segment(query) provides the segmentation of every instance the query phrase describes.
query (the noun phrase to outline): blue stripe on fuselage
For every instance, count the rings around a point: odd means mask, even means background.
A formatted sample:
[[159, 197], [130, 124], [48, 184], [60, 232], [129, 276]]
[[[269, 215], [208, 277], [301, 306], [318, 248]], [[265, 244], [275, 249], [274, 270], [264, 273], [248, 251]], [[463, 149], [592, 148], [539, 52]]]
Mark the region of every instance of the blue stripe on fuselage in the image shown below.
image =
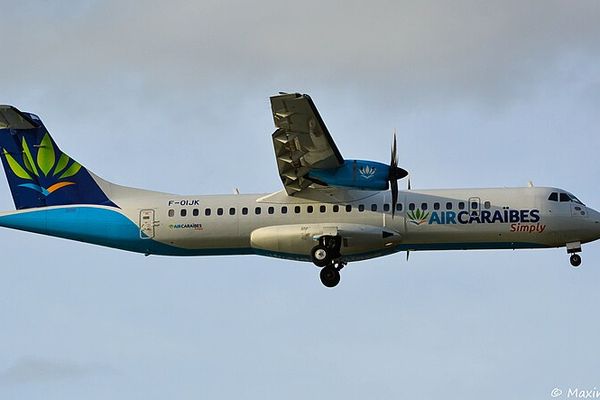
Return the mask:
[[105, 246], [141, 253], [152, 254], [189, 256], [203, 254], [198, 251], [170, 246], [151, 239], [142, 239], [137, 225], [124, 215], [113, 209], [93, 207], [77, 207], [44, 208], [0, 216], [0, 226], [53, 236]]

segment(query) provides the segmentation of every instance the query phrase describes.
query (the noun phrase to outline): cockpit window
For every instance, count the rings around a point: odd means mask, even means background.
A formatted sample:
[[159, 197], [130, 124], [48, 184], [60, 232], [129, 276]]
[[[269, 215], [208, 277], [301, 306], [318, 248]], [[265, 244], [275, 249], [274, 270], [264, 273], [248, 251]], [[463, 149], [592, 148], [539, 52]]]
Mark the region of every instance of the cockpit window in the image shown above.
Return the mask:
[[578, 198], [571, 194], [569, 194], [570, 199], [575, 202], [579, 204], [583, 205], [583, 204]]
[[571, 202], [571, 201], [579, 204], [584, 205], [577, 197], [569, 193], [561, 192], [553, 192], [549, 195], [548, 200], [550, 201]]

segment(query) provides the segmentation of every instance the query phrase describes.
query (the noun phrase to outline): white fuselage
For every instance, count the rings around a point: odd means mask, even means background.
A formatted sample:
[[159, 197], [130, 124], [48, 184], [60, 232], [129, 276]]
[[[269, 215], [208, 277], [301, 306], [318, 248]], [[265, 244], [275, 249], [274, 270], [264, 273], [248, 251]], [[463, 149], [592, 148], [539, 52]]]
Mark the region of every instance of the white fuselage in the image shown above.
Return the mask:
[[[550, 193], [563, 191], [551, 188], [530, 187], [524, 188], [419, 190], [400, 192], [398, 208], [393, 217], [390, 208], [390, 192], [364, 192], [360, 199], [345, 203], [315, 202], [285, 195], [277, 196], [253, 195], [201, 196], [179, 196], [163, 195], [142, 201], [138, 199], [124, 210], [132, 220], [139, 220], [144, 236], [175, 247], [199, 251], [203, 254], [233, 254], [256, 253], [294, 259], [306, 259], [317, 237], [332, 231], [343, 236], [342, 254], [347, 260], [363, 259], [403, 250], [479, 249], [557, 247], [570, 242], [587, 242], [600, 237], [600, 214], [575, 201], [548, 201]], [[141, 217], [144, 212], [152, 215], [153, 224], [144, 226]]]
[[390, 192], [354, 192], [344, 201], [315, 201], [289, 196], [283, 192], [267, 195], [234, 195], [180, 196], [114, 186], [104, 188], [118, 207], [90, 205], [71, 205], [34, 208], [0, 214], [0, 225], [7, 227], [60, 237], [148, 254], [190, 256], [205, 255], [255, 254], [306, 261], [311, 261], [311, 251], [322, 237], [337, 237], [340, 241], [340, 260], [344, 262], [371, 258], [400, 251], [476, 249], [505, 249], [559, 247], [571, 244], [575, 250], [582, 244], [600, 238], [600, 214], [580, 203], [574, 196], [560, 189], [537, 187], [519, 188], [414, 190], [400, 192], [396, 212], [392, 216]]

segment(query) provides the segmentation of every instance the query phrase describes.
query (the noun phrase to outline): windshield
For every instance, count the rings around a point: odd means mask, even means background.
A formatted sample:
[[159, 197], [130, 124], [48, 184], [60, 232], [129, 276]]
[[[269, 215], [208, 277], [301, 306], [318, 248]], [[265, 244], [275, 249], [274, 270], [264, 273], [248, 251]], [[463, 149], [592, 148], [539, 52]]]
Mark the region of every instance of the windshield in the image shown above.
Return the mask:
[[560, 202], [574, 202], [581, 205], [584, 205], [584, 203], [580, 201], [577, 197], [570, 193], [564, 192], [553, 192], [549, 195], [548, 199], [549, 201]]
[[579, 204], [584, 205], [577, 197], [569, 193], [568, 194], [569, 198], [573, 201]]

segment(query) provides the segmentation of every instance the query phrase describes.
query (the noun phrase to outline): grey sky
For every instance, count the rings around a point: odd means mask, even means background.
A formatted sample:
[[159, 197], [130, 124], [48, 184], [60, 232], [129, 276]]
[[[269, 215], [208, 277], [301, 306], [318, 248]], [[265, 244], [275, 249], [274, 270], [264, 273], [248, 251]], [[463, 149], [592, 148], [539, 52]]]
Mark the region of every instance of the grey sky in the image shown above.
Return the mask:
[[[388, 162], [392, 130], [398, 130], [401, 165], [410, 171], [413, 187], [515, 186], [533, 183], [568, 188], [595, 209], [600, 208], [598, 154], [600, 117], [600, 3], [594, 1], [470, 2], [466, 1], [286, 2], [88, 1], [59, 3], [32, 1], [3, 3], [0, 101], [40, 115], [62, 149], [99, 175], [117, 183], [179, 193], [272, 192], [280, 189], [270, 138], [273, 128], [268, 97], [280, 90], [310, 93], [344, 156]], [[321, 288], [315, 267], [305, 264], [254, 257], [174, 259], [143, 256], [0, 229], [0, 398], [124, 398], [343, 398], [347, 399], [432, 398], [548, 398], [553, 387], [598, 387], [597, 309], [600, 256], [599, 244], [584, 246], [582, 269], [571, 271], [564, 250], [414, 253], [407, 264], [404, 254], [353, 264], [344, 270], [341, 286], [332, 291]], [[13, 209], [7, 184], [0, 185], [0, 209]]]
[[[138, 78], [144, 85], [163, 90], [174, 84], [214, 86], [214, 79], [227, 79], [235, 82], [260, 79], [269, 82], [292, 79], [344, 87], [382, 89], [391, 87], [414, 99], [443, 97], [445, 101], [455, 101], [463, 96], [506, 97], [524, 92], [559, 68], [565, 56], [580, 58], [583, 62], [597, 61], [600, 30], [596, 22], [600, 7], [596, 1], [563, 2], [559, 1], [506, 2], [491, 4], [473, 1], [431, 2], [378, 1], [366, 6], [359, 1], [337, 2], [306, 1], [301, 3], [274, 1], [251, 3], [243, 1], [207, 1], [197, 5], [186, 1], [160, 2], [79, 2], [65, 6], [39, 1], [8, 11], [7, 31], [18, 41], [10, 41], [7, 65], [18, 78], [47, 80], [51, 76], [69, 81]], [[39, 61], [24, 67], [22, 60], [34, 57]]]

